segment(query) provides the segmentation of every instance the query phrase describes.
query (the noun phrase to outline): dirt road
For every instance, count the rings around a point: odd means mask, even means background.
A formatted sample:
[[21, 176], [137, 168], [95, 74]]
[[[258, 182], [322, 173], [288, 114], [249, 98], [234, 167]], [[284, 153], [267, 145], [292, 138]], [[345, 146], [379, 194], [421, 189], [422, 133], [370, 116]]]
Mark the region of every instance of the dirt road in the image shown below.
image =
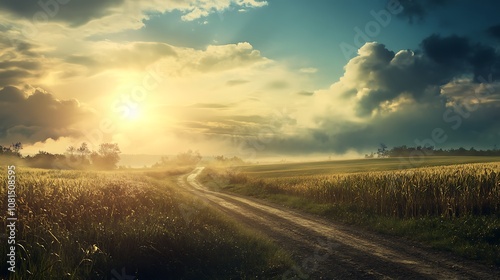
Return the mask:
[[203, 203], [213, 205], [238, 221], [267, 235], [278, 244], [291, 252], [298, 265], [283, 275], [282, 279], [500, 279], [500, 270], [481, 265], [455, 257], [449, 254], [435, 251], [406, 240], [365, 232], [311, 215], [301, 213], [276, 205], [250, 198], [231, 194], [214, 192], [207, 189], [195, 179], [204, 167], [198, 167], [193, 172], [178, 179], [178, 184], [183, 188], [199, 197]]

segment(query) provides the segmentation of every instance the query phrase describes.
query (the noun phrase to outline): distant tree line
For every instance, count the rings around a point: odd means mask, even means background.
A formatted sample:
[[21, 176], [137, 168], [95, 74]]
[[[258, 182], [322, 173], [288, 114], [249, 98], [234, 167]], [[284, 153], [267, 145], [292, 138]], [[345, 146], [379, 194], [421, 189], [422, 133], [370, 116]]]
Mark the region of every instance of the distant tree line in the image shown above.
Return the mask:
[[21, 143], [17, 142], [9, 146], [0, 146], [0, 157], [4, 158], [8, 158], [24, 165], [37, 168], [66, 169], [115, 169], [120, 159], [119, 155], [121, 152], [117, 143], [102, 143], [97, 151], [91, 151], [86, 142], [82, 143], [80, 147], [77, 148], [73, 146], [68, 147], [64, 154], [54, 154], [44, 151], [40, 151], [36, 154], [31, 156], [30, 155], [23, 157], [20, 151], [23, 147]]
[[242, 159], [236, 156], [230, 157], [225, 157], [222, 155], [218, 156], [215, 156], [214, 159], [217, 163], [227, 165], [234, 165], [243, 164], [244, 162]]
[[153, 167], [151, 168], [159, 168], [177, 166], [192, 166], [197, 164], [201, 161], [202, 157], [198, 151], [187, 150], [189, 151], [182, 153], [180, 153], [174, 157], [170, 158], [166, 156], [162, 157], [160, 161], [151, 166]]
[[377, 151], [370, 154], [365, 154], [365, 158], [371, 158], [404, 157], [408, 157], [417, 155], [434, 156], [500, 156], [500, 149], [498, 149], [496, 145], [493, 149], [485, 150], [478, 150], [473, 147], [467, 149], [462, 147], [458, 148], [445, 149], [436, 149], [432, 146], [425, 146], [409, 147], [405, 145], [396, 147], [389, 149], [385, 144], [381, 144]]
[[9, 146], [4, 146], [0, 145], [0, 155], [4, 157], [21, 157], [21, 155], [20, 150], [23, 148], [21, 142], [16, 142], [18, 143], [14, 143]]

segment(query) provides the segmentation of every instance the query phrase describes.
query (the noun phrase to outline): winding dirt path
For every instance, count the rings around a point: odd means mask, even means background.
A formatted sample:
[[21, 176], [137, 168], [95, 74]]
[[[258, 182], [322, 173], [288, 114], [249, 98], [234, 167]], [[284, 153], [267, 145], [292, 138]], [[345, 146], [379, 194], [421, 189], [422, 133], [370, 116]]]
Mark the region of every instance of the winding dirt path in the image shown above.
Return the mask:
[[200, 198], [203, 204], [213, 205], [237, 221], [257, 230], [271, 238], [279, 245], [291, 252], [298, 265], [283, 275], [282, 279], [500, 279], [500, 270], [467, 261], [443, 252], [438, 252], [409, 241], [397, 238], [364, 232], [311, 215], [302, 213], [262, 201], [237, 195], [210, 191], [195, 179], [204, 168], [199, 167], [189, 174], [179, 177], [178, 182], [179, 186]]

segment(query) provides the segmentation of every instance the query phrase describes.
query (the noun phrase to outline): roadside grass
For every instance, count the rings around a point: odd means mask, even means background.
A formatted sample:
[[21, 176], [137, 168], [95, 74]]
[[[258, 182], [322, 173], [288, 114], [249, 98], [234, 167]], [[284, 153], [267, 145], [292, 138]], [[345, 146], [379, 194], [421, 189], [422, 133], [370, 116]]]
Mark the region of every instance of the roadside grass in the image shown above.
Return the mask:
[[[9, 274], [7, 279], [112, 279], [124, 272], [139, 279], [236, 279], [277, 278], [293, 264], [290, 257], [270, 241], [248, 229], [242, 228], [208, 205], [200, 209], [198, 199], [178, 191], [173, 177], [181, 171], [144, 171], [113, 172], [48, 170], [17, 168], [17, 200], [18, 230], [16, 235], [17, 249], [16, 273]], [[1, 197], [6, 197], [6, 168], [0, 170]], [[0, 246], [0, 255], [7, 256], [7, 246]], [[6, 209], [6, 199], [0, 199], [0, 209]], [[6, 229], [6, 214], [3, 210], [0, 216]], [[7, 270], [2, 270], [0, 276], [7, 277]]]
[[[347, 174], [321, 175], [270, 177], [266, 171], [261, 178], [258, 173], [248, 173], [244, 171], [246, 167], [226, 170], [210, 168], [201, 176], [206, 185], [214, 189], [263, 199], [282, 205], [376, 232], [403, 237], [429, 245], [434, 248], [451, 252], [460, 256], [500, 267], [500, 164], [472, 164], [411, 169], [396, 171], [383, 171]], [[276, 170], [275, 175], [282, 171]]]

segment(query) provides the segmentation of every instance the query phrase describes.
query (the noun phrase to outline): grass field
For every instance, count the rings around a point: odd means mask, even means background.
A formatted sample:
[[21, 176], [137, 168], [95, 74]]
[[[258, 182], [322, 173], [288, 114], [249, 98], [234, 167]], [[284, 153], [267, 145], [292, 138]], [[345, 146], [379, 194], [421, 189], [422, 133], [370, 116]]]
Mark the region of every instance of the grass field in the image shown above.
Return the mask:
[[480, 157], [430, 157], [421, 162], [418, 168], [401, 169], [400, 159], [378, 159], [244, 166], [226, 170], [208, 169], [205, 175], [205, 182], [212, 187], [270, 200], [277, 203], [328, 217], [335, 220], [357, 225], [372, 230], [403, 236], [427, 243], [437, 248], [452, 251], [467, 258], [476, 259], [492, 264], [500, 265], [500, 163], [484, 163], [494, 161], [500, 162], [500, 158]]
[[[284, 271], [292, 264], [286, 254], [266, 239], [237, 225], [209, 207], [185, 193], [179, 191], [174, 182], [177, 175], [185, 170], [106, 172], [41, 170], [18, 167], [16, 171], [17, 214], [18, 218], [16, 239], [17, 247], [16, 273], [9, 274], [10, 279], [189, 279], [272, 278]], [[7, 171], [5, 167], [0, 170], [1, 209], [7, 209]], [[5, 243], [0, 248], [3, 264], [8, 250], [7, 241], [3, 239]], [[6, 229], [6, 212], [2, 211], [0, 216]], [[8, 277], [2, 263], [2, 278]], [[131, 278], [120, 278], [125, 275], [136, 276]]]
[[264, 164], [256, 165], [238, 166], [238, 170], [242, 171], [247, 175], [259, 178], [270, 178], [313, 175], [322, 175], [344, 173], [351, 173], [373, 171], [383, 171], [434, 166], [453, 165], [467, 163], [477, 163], [500, 162], [500, 157], [485, 157], [463, 156], [451, 157], [439, 156], [427, 157], [411, 159], [407, 158], [360, 159], [332, 161], [305, 162], [289, 163]]

